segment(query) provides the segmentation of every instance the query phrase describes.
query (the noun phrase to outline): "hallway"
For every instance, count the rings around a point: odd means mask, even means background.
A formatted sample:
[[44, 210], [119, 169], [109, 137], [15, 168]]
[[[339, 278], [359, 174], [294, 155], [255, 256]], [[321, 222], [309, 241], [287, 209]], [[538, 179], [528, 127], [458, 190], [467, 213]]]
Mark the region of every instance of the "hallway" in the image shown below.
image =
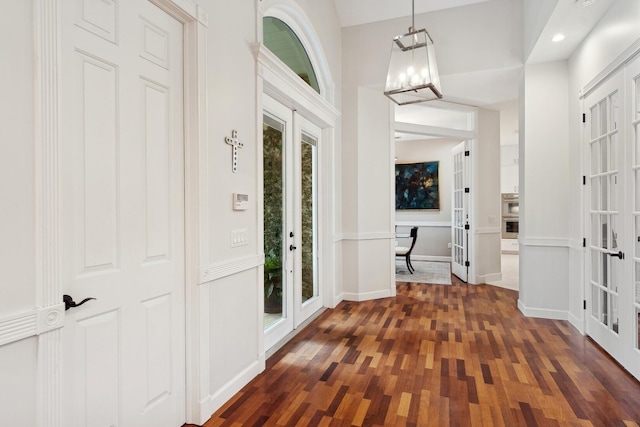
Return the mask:
[[397, 297], [359, 303], [344, 301], [334, 310], [329, 310], [267, 361], [267, 369], [226, 404], [206, 423], [206, 427], [226, 425], [411, 425], [415, 426], [480, 425], [527, 426], [546, 425], [640, 425], [640, 384], [624, 372], [607, 356], [566, 322], [523, 317], [516, 307], [517, 292], [486, 285], [471, 286], [460, 283], [454, 275], [452, 286], [399, 283]]

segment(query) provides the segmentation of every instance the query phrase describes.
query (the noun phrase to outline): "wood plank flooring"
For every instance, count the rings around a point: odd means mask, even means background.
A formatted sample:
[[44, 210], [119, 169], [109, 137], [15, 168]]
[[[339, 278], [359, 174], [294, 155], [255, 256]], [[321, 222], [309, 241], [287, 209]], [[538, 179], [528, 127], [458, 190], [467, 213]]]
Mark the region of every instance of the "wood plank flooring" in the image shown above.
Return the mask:
[[266, 362], [268, 368], [215, 413], [205, 426], [471, 426], [638, 426], [640, 422], [640, 384], [617, 365], [587, 338], [582, 336], [566, 322], [523, 317], [516, 307], [517, 292], [486, 285], [466, 285], [453, 276], [453, 286], [399, 283], [397, 297], [359, 303], [344, 301], [332, 310], [328, 310]]

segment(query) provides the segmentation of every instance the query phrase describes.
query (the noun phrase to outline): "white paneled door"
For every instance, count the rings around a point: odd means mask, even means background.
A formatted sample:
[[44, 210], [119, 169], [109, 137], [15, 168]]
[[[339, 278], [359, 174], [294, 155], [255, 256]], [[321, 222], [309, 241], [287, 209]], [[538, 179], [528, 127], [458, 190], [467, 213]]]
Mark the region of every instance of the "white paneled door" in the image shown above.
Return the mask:
[[183, 88], [182, 25], [146, 0], [66, 0], [61, 3], [62, 66], [60, 174], [61, 228], [61, 276], [65, 293], [77, 303], [89, 297], [96, 298], [67, 311], [63, 335], [64, 426], [147, 426], [177, 427], [185, 422], [185, 286]]
[[466, 283], [468, 279], [468, 265], [469, 227], [469, 214], [468, 210], [469, 202], [468, 184], [469, 170], [469, 160], [467, 142], [465, 141], [457, 145], [452, 151], [454, 163], [453, 179], [452, 200], [452, 273]]
[[588, 156], [587, 169], [588, 228], [587, 233], [589, 270], [587, 276], [586, 303], [587, 334], [591, 337], [637, 378], [640, 378], [640, 247], [640, 141], [638, 134], [640, 128], [640, 58], [615, 74], [585, 98], [586, 122], [585, 130]]

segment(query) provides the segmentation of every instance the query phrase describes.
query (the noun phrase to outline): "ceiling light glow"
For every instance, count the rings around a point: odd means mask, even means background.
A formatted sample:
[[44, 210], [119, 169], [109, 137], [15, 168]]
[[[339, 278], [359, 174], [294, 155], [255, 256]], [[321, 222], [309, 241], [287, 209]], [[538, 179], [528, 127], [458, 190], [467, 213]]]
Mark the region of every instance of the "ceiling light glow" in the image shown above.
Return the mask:
[[552, 39], [553, 42], [559, 42], [565, 39], [565, 35], [560, 33], [555, 35], [554, 35]]

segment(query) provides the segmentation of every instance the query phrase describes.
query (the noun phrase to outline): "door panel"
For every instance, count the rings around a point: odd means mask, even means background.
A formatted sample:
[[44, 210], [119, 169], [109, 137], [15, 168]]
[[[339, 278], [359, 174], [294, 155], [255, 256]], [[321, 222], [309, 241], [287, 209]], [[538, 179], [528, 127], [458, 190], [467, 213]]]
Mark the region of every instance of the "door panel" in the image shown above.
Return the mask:
[[640, 59], [636, 58], [629, 66], [627, 70], [627, 80], [626, 84], [630, 86], [630, 100], [631, 108], [629, 132], [630, 146], [633, 155], [628, 156], [631, 160], [630, 172], [628, 178], [630, 190], [626, 194], [631, 193], [629, 210], [631, 213], [629, 229], [632, 240], [629, 245], [630, 260], [628, 285], [628, 294], [629, 298], [620, 300], [625, 302], [621, 309], [621, 314], [625, 319], [629, 319], [629, 328], [630, 332], [627, 336], [627, 369], [640, 381]]
[[155, 6], [144, 0], [117, 2], [98, 0], [75, 0], [62, 2], [62, 129], [60, 166], [61, 250], [61, 274], [65, 292], [78, 302], [87, 297], [97, 298], [67, 312], [63, 334], [65, 387], [64, 426], [181, 426], [185, 419], [184, 256], [184, 202], [182, 25]]
[[[265, 95], [263, 99], [263, 184], [264, 196], [263, 205], [265, 265], [264, 270], [265, 311], [264, 315], [265, 349], [272, 347], [322, 307], [318, 271], [318, 237], [317, 223], [318, 201], [318, 147], [321, 140], [321, 129], [300, 115]], [[274, 308], [274, 296], [279, 301], [280, 307]]]
[[469, 223], [468, 218], [469, 194], [465, 192], [465, 188], [468, 188], [469, 164], [469, 157], [464, 155], [468, 150], [466, 141], [456, 146], [452, 151], [454, 162], [452, 205], [452, 273], [459, 277], [462, 281], [467, 282], [468, 278], [468, 243]]
[[295, 155], [295, 169], [297, 177], [296, 202], [299, 219], [296, 223], [299, 248], [296, 252], [296, 292], [294, 300], [295, 304], [295, 326], [298, 326], [314, 313], [322, 307], [318, 275], [318, 235], [317, 231], [318, 193], [318, 148], [321, 137], [321, 129], [297, 113], [294, 113], [295, 131], [295, 145], [297, 149]]
[[295, 234], [293, 214], [293, 183], [290, 178], [292, 174], [293, 148], [291, 143], [293, 136], [293, 112], [268, 96], [264, 96], [263, 101], [264, 114], [263, 121], [263, 215], [265, 264], [264, 269], [264, 311], [265, 349], [271, 348], [293, 330], [293, 295], [294, 281], [293, 270], [294, 262], [293, 257], [295, 253], [289, 247], [295, 244], [291, 234]]
[[605, 82], [585, 99], [587, 114], [586, 139], [589, 146], [589, 203], [589, 237], [588, 260], [589, 266], [587, 298], [587, 333], [622, 365], [640, 380], [640, 288], [638, 284], [640, 272], [640, 255], [639, 251], [640, 233], [640, 196], [638, 191], [640, 164], [638, 152], [638, 132], [640, 128], [640, 111], [638, 107], [638, 86], [640, 82], [640, 60], [636, 59]]
[[618, 142], [620, 138], [620, 119], [618, 115], [621, 99], [622, 79], [618, 76], [596, 91], [587, 99], [589, 112], [589, 139], [591, 159], [590, 180], [591, 190], [590, 215], [590, 244], [589, 248], [591, 264], [590, 284], [591, 308], [588, 318], [588, 333], [615, 357], [621, 357], [619, 339], [620, 317], [618, 307], [622, 277], [623, 261], [614, 255], [622, 250], [622, 221], [623, 207], [619, 204], [623, 189], [619, 168], [622, 163], [619, 158]]

